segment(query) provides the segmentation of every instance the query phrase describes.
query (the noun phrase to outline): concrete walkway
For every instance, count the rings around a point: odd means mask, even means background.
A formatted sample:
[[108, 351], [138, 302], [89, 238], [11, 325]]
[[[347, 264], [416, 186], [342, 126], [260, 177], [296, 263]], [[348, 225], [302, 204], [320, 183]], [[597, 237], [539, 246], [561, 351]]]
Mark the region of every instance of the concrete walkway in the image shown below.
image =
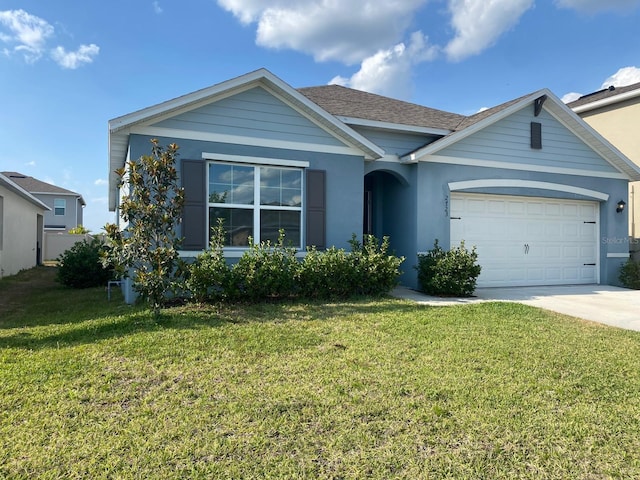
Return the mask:
[[564, 286], [518, 287], [500, 288], [480, 288], [476, 290], [474, 298], [444, 298], [429, 296], [405, 287], [398, 287], [392, 292], [393, 296], [412, 300], [422, 304], [438, 306], [455, 305], [491, 301], [507, 301], [521, 303], [576, 317], [626, 329], [640, 331], [640, 291], [621, 288], [605, 285], [572, 285]]

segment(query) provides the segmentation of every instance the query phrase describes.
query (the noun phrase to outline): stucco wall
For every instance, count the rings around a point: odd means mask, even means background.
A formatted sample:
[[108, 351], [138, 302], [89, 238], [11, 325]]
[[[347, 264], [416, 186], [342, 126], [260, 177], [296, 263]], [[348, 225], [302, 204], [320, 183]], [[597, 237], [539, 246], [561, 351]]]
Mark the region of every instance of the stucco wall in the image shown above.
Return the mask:
[[0, 194], [3, 198], [2, 226], [2, 248], [0, 252], [0, 277], [17, 274], [21, 270], [34, 267], [37, 263], [37, 216], [43, 214], [43, 210], [4, 187], [0, 185]]
[[[603, 136], [625, 155], [636, 164], [640, 166], [640, 136], [637, 132], [640, 128], [640, 100], [636, 98], [623, 102], [617, 103], [593, 110], [580, 113], [580, 115], [586, 122]], [[640, 237], [640, 182], [631, 182], [629, 186], [628, 208], [629, 220], [629, 235], [636, 238]]]

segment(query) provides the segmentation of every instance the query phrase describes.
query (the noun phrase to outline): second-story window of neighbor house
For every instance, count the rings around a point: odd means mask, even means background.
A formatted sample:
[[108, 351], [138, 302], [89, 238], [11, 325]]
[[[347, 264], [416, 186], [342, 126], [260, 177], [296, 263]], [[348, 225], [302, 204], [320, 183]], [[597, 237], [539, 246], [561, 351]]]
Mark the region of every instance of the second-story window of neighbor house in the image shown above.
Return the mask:
[[64, 199], [54, 199], [54, 215], [57, 216], [64, 216], [66, 213], [66, 200]]

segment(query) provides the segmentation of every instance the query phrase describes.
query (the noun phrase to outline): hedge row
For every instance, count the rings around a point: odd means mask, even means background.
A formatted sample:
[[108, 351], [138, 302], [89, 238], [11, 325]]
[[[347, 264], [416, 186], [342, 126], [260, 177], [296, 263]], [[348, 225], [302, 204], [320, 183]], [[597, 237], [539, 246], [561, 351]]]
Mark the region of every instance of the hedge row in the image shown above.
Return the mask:
[[223, 254], [223, 228], [219, 225], [214, 227], [210, 248], [199, 256], [188, 266], [185, 284], [187, 295], [200, 302], [245, 301], [253, 302], [271, 299], [295, 297], [313, 299], [338, 299], [361, 295], [379, 296], [387, 293], [396, 286], [400, 272], [399, 268], [404, 258], [388, 254], [389, 240], [386, 236], [380, 244], [374, 236], [366, 236], [362, 244], [353, 236], [350, 242], [351, 252], [333, 247], [323, 252], [311, 247], [302, 259], [297, 259], [297, 249], [285, 245], [283, 231], [276, 243], [264, 242], [250, 246], [235, 265], [228, 266]]

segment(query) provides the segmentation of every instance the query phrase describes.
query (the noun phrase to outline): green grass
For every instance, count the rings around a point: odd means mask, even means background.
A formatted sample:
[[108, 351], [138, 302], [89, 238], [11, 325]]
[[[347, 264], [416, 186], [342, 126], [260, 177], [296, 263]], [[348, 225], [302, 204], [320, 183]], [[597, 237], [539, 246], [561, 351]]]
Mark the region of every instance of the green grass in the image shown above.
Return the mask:
[[[105, 289], [74, 291], [55, 286], [26, 297], [22, 305], [0, 314], [0, 478], [338, 478], [575, 479], [640, 478], [640, 335], [515, 304], [495, 303], [450, 307], [425, 307], [394, 299], [357, 301], [334, 304], [280, 304], [226, 307], [178, 307], [166, 310], [157, 322], [143, 308], [124, 306], [119, 296], [107, 302]], [[6, 293], [9, 280], [0, 280], [0, 295]]]

